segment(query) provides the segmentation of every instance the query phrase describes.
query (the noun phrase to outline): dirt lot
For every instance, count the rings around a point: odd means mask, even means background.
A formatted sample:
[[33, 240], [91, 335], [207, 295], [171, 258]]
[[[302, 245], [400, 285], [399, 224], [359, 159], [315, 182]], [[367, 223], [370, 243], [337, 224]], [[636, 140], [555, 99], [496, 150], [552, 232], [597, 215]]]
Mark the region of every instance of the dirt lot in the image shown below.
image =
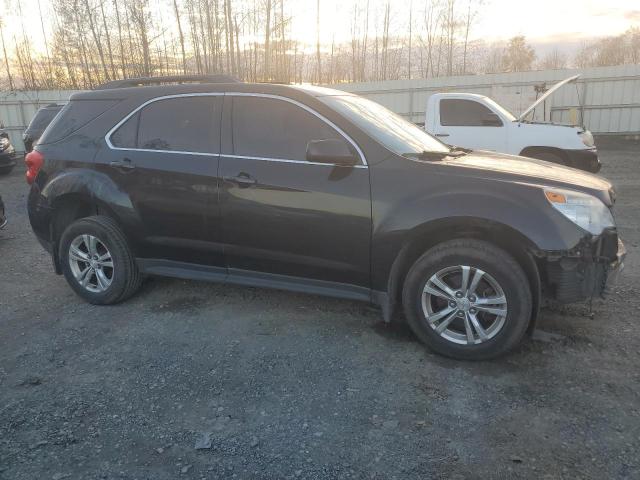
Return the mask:
[[640, 478], [640, 144], [609, 142], [601, 148], [605, 175], [615, 182], [618, 192], [617, 220], [629, 251], [626, 274], [607, 300], [594, 302], [592, 316], [587, 305], [544, 308], [536, 336], [508, 357], [493, 362], [465, 363], [442, 359], [420, 346], [405, 326], [385, 327], [377, 310], [365, 304], [283, 292], [167, 279], [153, 279], [127, 304], [98, 308], [81, 302], [52, 270], [50, 260], [30, 232], [25, 207], [27, 191], [20, 169], [0, 180], [0, 192], [7, 205], [10, 224], [0, 234], [0, 479], [28, 479], [319, 478], [594, 478]]

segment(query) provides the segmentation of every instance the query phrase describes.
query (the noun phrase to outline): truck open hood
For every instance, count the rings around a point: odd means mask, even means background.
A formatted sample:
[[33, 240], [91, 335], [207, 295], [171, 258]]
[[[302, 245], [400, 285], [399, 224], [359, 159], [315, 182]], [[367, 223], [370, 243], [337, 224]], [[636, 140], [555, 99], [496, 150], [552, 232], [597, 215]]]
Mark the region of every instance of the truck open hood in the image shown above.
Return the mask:
[[565, 79], [557, 83], [550, 88], [520, 115], [517, 119], [518, 122], [522, 122], [534, 109], [548, 98], [552, 94], [560, 88], [565, 85], [574, 82], [580, 77], [580, 73], [571, 77]]

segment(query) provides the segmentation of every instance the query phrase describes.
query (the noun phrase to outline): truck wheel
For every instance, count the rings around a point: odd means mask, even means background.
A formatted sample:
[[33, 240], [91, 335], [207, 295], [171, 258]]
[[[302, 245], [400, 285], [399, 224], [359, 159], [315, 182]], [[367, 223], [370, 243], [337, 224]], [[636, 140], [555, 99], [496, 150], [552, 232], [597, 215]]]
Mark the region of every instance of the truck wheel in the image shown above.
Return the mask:
[[438, 353], [453, 358], [465, 360], [482, 360], [500, 356], [518, 344], [526, 332], [532, 312], [532, 293], [526, 275], [515, 259], [505, 251], [487, 242], [473, 239], [456, 239], [436, 245], [421, 256], [409, 271], [403, 289], [403, 305], [408, 322], [413, 331], [425, 344]]
[[105, 216], [93, 216], [80, 219], [68, 226], [62, 235], [59, 244], [59, 256], [64, 276], [69, 284], [77, 294], [89, 303], [105, 305], [123, 301], [135, 293], [141, 285], [142, 277], [137, 267], [124, 235], [114, 220]]

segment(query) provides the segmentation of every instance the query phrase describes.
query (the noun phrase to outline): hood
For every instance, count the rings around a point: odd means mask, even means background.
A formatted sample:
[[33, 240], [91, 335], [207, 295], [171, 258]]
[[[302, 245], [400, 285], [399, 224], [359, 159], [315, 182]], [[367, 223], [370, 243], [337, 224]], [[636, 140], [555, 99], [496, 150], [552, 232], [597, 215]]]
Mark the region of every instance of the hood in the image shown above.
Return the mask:
[[534, 109], [548, 98], [552, 94], [560, 88], [565, 85], [569, 83], [575, 82], [580, 76], [580, 74], [570, 77], [565, 79], [557, 83], [550, 88], [541, 96], [530, 106], [517, 118], [517, 121], [522, 122]]
[[611, 205], [612, 184], [602, 177], [580, 170], [544, 161], [529, 158], [482, 151], [475, 151], [469, 154], [458, 157], [448, 157], [441, 163], [453, 166], [469, 168], [484, 171], [482, 177], [505, 179], [509, 177], [525, 183], [564, 188], [580, 191], [594, 195], [601, 199], [606, 205]]

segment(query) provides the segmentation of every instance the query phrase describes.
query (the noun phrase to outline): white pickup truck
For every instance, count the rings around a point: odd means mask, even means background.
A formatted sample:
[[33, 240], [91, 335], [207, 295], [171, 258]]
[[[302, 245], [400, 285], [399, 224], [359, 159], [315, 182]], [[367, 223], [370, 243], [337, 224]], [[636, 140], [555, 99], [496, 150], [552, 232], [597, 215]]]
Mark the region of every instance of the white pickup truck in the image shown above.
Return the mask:
[[430, 96], [427, 103], [425, 122], [425, 130], [445, 143], [475, 150], [487, 150], [535, 158], [562, 164], [591, 172], [598, 172], [601, 168], [592, 134], [584, 127], [533, 121], [527, 119], [541, 103], [562, 86], [577, 80], [580, 75], [575, 75], [556, 84], [542, 95], [518, 117], [514, 115], [490, 98], [482, 95], [467, 93], [437, 93]]

